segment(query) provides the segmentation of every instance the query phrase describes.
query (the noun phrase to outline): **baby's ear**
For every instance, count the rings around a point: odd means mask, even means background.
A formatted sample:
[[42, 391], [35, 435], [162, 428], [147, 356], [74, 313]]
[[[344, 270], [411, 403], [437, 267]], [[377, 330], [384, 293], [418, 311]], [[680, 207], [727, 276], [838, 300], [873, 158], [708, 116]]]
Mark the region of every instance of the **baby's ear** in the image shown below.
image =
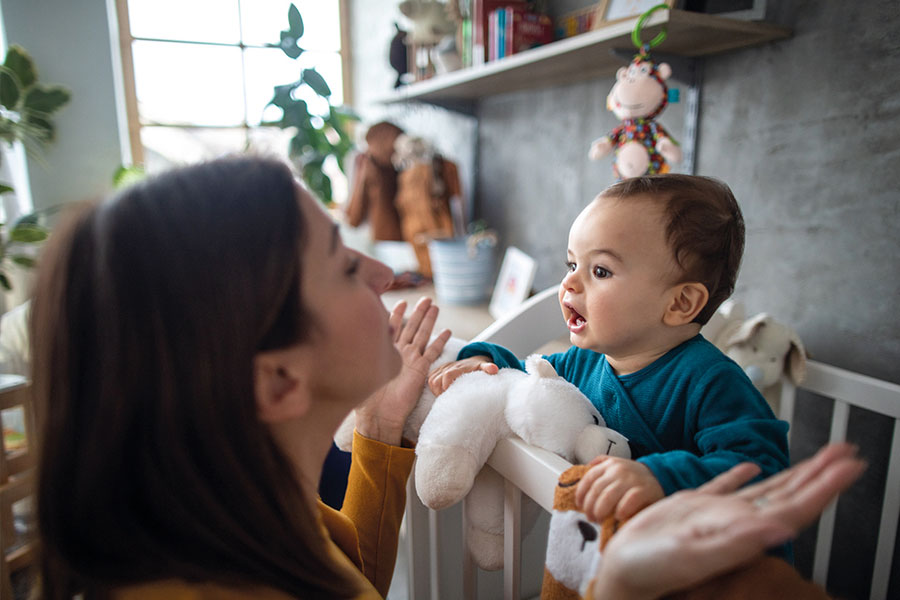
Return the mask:
[[709, 298], [709, 293], [705, 285], [699, 282], [688, 282], [678, 284], [672, 287], [670, 293], [670, 300], [663, 317], [663, 322], [670, 326], [677, 326], [691, 323], [706, 305]]

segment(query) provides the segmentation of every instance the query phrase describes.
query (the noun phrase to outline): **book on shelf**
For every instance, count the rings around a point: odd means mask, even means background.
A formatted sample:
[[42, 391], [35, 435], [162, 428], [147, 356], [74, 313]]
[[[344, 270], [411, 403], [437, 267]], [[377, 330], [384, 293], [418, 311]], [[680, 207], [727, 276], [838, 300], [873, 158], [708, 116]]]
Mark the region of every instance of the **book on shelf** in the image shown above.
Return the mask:
[[553, 22], [548, 16], [531, 12], [524, 6], [509, 6], [496, 9], [488, 15], [488, 60], [492, 61], [524, 51], [553, 41]]
[[489, 16], [495, 10], [509, 6], [520, 5], [527, 5], [526, 0], [472, 0], [471, 18], [472, 22], [472, 65], [484, 64], [488, 59], [490, 37], [489, 32]]

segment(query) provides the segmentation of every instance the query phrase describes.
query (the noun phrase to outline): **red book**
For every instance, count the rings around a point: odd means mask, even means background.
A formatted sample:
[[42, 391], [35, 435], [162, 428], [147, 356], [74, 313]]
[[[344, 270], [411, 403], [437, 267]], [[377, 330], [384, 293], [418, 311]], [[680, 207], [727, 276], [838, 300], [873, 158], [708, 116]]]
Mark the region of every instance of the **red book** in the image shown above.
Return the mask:
[[507, 56], [554, 41], [554, 28], [552, 20], [549, 16], [528, 11], [526, 7], [513, 6], [506, 9], [506, 42], [505, 54]]
[[484, 64], [487, 59], [487, 55], [489, 40], [489, 16], [492, 11], [509, 6], [526, 4], [526, 0], [473, 0], [472, 11], [472, 15], [473, 65]]

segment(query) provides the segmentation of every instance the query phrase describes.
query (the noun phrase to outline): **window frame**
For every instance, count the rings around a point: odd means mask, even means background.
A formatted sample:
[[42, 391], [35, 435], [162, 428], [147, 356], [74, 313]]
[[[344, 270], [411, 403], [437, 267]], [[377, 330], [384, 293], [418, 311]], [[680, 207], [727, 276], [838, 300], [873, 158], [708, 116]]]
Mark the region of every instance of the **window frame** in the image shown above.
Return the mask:
[[[208, 42], [197, 42], [185, 40], [156, 40], [152, 38], [132, 37], [128, 7], [128, 0], [115, 0], [115, 4], [124, 92], [125, 112], [127, 120], [127, 129], [132, 165], [145, 165], [144, 148], [141, 139], [142, 126], [140, 119], [136, 89], [136, 81], [132, 48], [135, 41], [171, 41], [181, 43], [191, 43], [206, 46], [215, 46], [238, 47], [242, 53], [248, 48], [255, 48], [259, 46], [244, 44], [242, 40], [236, 44], [227, 44]], [[343, 105], [352, 105], [352, 66], [350, 40], [351, 23], [350, 16], [350, 0], [337, 0], [339, 4], [340, 36], [340, 47], [339, 54], [341, 61], [343, 93]], [[246, 131], [254, 128], [247, 123], [246, 116], [241, 126], [215, 127], [221, 129], [242, 129]], [[174, 127], [183, 129], [192, 128], [203, 128], [203, 125], [170, 125]]]

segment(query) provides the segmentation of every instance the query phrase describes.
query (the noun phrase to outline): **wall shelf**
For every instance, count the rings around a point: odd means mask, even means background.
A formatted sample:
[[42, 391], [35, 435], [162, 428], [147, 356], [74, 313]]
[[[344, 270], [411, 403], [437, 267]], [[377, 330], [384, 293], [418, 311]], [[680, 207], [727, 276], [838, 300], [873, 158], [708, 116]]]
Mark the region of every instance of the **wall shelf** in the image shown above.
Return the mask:
[[[389, 104], [417, 101], [444, 106], [459, 111], [471, 113], [478, 99], [498, 94], [570, 83], [611, 75], [628, 61], [613, 52], [635, 53], [630, 34], [637, 22], [635, 18], [549, 44], [482, 65], [440, 75], [430, 79], [404, 86], [378, 101]], [[663, 10], [654, 13], [644, 26], [643, 39], [650, 40], [663, 26], [667, 27], [668, 37], [653, 51], [687, 57], [701, 57], [757, 45], [789, 37], [792, 33], [789, 29], [763, 22], [742, 21], [693, 12], [677, 10]]]

